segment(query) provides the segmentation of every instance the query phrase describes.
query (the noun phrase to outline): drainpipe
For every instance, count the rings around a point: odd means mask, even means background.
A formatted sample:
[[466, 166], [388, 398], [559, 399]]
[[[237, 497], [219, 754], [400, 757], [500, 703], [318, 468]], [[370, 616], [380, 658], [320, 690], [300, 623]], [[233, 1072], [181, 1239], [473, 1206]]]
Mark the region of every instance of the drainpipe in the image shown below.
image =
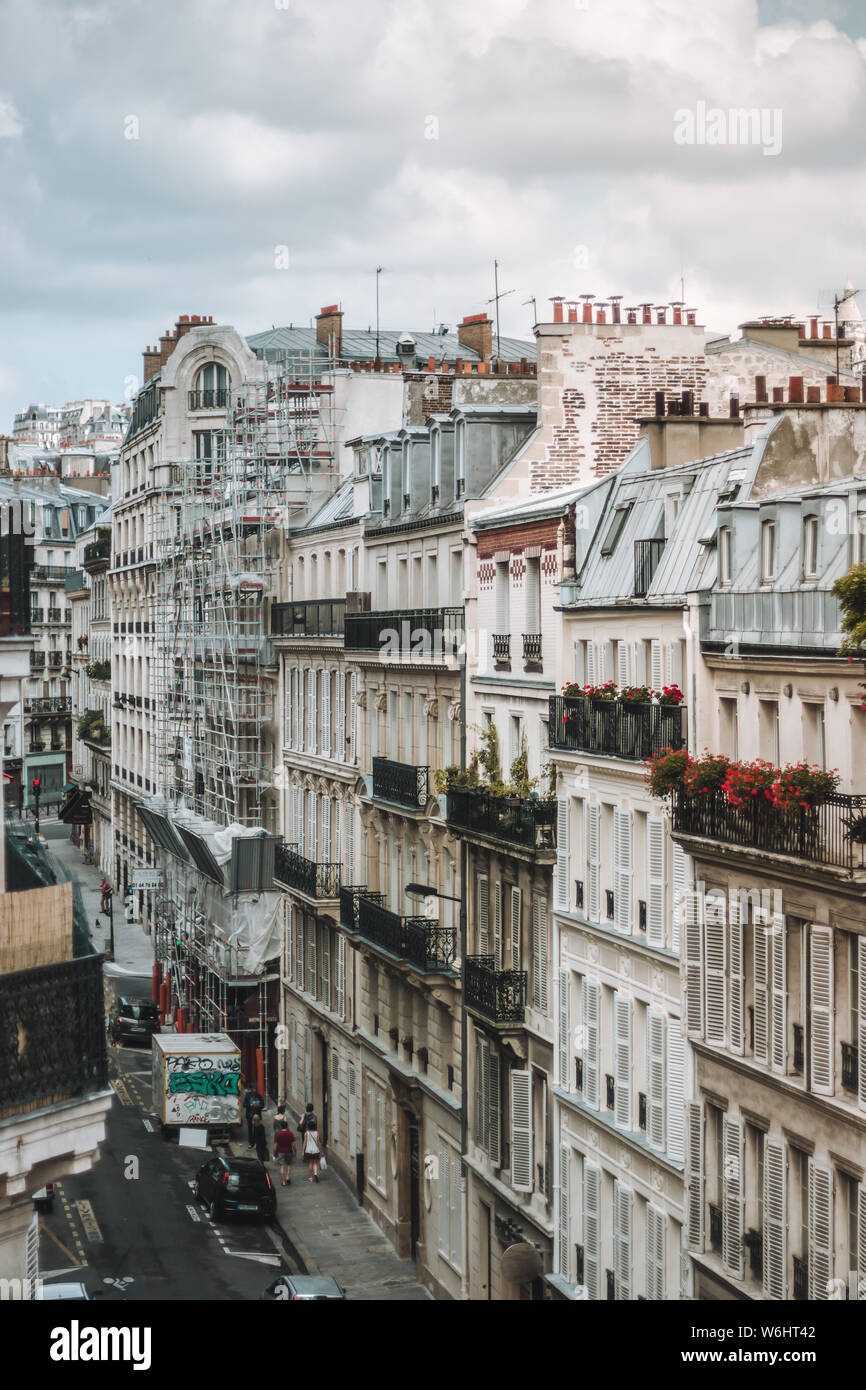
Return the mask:
[[[465, 999], [465, 979], [467, 936], [467, 844], [465, 838], [461, 838], [460, 861], [461, 884], [460, 889], [459, 928], [461, 968], [460, 1016], [461, 1028], [461, 1197], [463, 1242], [461, 1284], [461, 1299], [468, 1300], [468, 1272], [469, 1226], [467, 1168], [465, 1160], [468, 1142], [468, 1061], [467, 1048], [468, 1026]], [[467, 674], [466, 669], [468, 652], [465, 629], [460, 674], [461, 723], [460, 728], [460, 766], [462, 771], [466, 769], [467, 691]]]

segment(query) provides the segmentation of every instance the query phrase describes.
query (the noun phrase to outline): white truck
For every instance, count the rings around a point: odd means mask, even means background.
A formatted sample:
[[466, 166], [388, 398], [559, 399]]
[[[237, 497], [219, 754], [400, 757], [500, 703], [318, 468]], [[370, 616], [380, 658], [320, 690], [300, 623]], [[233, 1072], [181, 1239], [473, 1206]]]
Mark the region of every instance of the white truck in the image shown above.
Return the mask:
[[225, 1130], [241, 1121], [240, 1051], [227, 1034], [162, 1033], [152, 1036], [152, 1069], [153, 1107], [163, 1129], [190, 1126]]

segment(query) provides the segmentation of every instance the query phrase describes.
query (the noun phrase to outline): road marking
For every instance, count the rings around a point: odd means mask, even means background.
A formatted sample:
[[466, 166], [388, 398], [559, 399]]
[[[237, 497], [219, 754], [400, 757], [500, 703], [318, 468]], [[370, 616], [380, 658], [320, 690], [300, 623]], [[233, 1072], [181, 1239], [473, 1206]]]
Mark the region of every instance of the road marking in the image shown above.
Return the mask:
[[154, 1128], [151, 1122], [147, 1119], [143, 1119], [143, 1124], [145, 1128], [148, 1132], [152, 1133], [154, 1132]]
[[224, 1253], [227, 1255], [251, 1260], [273, 1266], [279, 1267], [281, 1261], [279, 1256], [262, 1253], [241, 1252], [229, 1250], [224, 1248]]
[[87, 1262], [86, 1260], [78, 1260], [74, 1254], [70, 1251], [53, 1231], [47, 1226], [40, 1224], [40, 1233], [48, 1236], [69, 1259], [73, 1261], [74, 1266], [77, 1268], [83, 1267]]
[[111, 1080], [111, 1085], [123, 1105], [129, 1108], [135, 1108], [134, 1103], [123, 1081], [119, 1079]]
[[81, 1267], [78, 1265], [74, 1265], [52, 1270], [44, 1271], [40, 1270], [39, 1277], [43, 1281], [54, 1278], [58, 1278], [62, 1275], [75, 1273]]
[[200, 1217], [198, 1213], [192, 1204], [187, 1204], [186, 1209], [190, 1215], [192, 1219], [196, 1222], [200, 1222]]
[[102, 1234], [89, 1200], [78, 1200], [76, 1206], [87, 1241], [94, 1243], [104, 1243]]

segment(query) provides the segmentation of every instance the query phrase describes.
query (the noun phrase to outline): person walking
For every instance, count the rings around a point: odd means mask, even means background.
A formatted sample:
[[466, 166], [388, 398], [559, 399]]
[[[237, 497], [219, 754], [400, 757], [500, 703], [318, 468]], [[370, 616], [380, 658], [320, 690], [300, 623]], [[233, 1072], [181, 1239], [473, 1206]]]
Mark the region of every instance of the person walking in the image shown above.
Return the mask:
[[303, 1147], [303, 1153], [308, 1162], [309, 1181], [319, 1182], [319, 1170], [322, 1153], [322, 1148], [315, 1115], [311, 1112], [304, 1116]]
[[291, 1185], [291, 1168], [295, 1150], [295, 1136], [288, 1126], [287, 1122], [283, 1120], [275, 1137], [274, 1146], [274, 1155], [280, 1164], [281, 1186]]
[[261, 1095], [251, 1082], [247, 1084], [244, 1102], [244, 1112], [247, 1120], [249, 1148], [255, 1148], [253, 1133], [253, 1121], [255, 1116], [260, 1116], [264, 1108], [264, 1101]]
[[284, 1123], [288, 1126], [288, 1118], [286, 1112], [286, 1103], [282, 1100], [278, 1105], [274, 1121], [274, 1145], [276, 1142], [276, 1138]]
[[317, 1120], [312, 1102], [307, 1102], [305, 1109], [305, 1113], [298, 1119], [298, 1131], [301, 1136], [305, 1135], [306, 1130], [310, 1125], [317, 1130]]
[[255, 1149], [257, 1158], [264, 1164], [267, 1160], [269, 1155], [267, 1140], [267, 1134], [260, 1114], [254, 1114], [252, 1122], [253, 1146]]

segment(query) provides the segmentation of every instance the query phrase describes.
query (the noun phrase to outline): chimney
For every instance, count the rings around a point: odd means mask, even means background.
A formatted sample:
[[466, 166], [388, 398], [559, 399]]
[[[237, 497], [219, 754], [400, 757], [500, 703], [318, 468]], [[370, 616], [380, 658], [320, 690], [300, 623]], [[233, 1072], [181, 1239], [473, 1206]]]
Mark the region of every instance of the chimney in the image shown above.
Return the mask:
[[758, 374], [755, 378], [755, 399], [756, 403], [766, 402], [768, 399], [767, 390], [766, 377]]
[[804, 401], [804, 381], [802, 376], [790, 376], [788, 386], [788, 399], [789, 403], [799, 403]]
[[[476, 352], [482, 361], [488, 362], [492, 354], [492, 336], [493, 324], [486, 313], [464, 316], [463, 320], [458, 326], [458, 340], [462, 346]], [[559, 309], [559, 319], [554, 321], [562, 321], [561, 303], [554, 307]]]
[[621, 309], [620, 302], [622, 295], [611, 296], [611, 322], [618, 325], [621, 321]]
[[828, 339], [832, 338], [832, 325], [826, 322], [823, 326], [823, 338]]
[[577, 306], [576, 302], [568, 302], [568, 323], [575, 323], [578, 321]]
[[160, 350], [148, 346], [142, 354], [143, 362], [143, 381], [145, 385], [159, 370], [161, 363], [161, 357]]
[[592, 306], [593, 294], [581, 295], [584, 302], [583, 307], [582, 321], [585, 323], [592, 323]]
[[175, 330], [175, 337], [178, 342], [193, 325], [189, 315], [180, 315], [176, 323]]
[[649, 303], [645, 303], [641, 305], [642, 311], [642, 320], [644, 324], [651, 324], [652, 321], [651, 316], [652, 305]]
[[322, 307], [316, 318], [316, 329], [317, 343], [329, 350], [333, 356], [340, 358], [342, 351], [342, 322], [343, 314], [337, 304]]
[[[563, 296], [552, 297], [552, 302], [554, 306], [553, 315], [553, 323], [563, 323]], [[459, 336], [459, 328], [458, 333]]]
[[814, 404], [820, 404], [821, 400], [821, 391], [819, 386], [808, 386], [806, 389], [806, 397], [807, 403]]
[[671, 306], [673, 314], [673, 324], [677, 326], [682, 324], [682, 302], [671, 302]]
[[818, 332], [818, 319], [816, 317], [810, 319], [810, 337], [813, 339], [817, 339], [819, 335]]
[[168, 330], [160, 338], [160, 366], [165, 364], [176, 346], [176, 339], [173, 333]]

